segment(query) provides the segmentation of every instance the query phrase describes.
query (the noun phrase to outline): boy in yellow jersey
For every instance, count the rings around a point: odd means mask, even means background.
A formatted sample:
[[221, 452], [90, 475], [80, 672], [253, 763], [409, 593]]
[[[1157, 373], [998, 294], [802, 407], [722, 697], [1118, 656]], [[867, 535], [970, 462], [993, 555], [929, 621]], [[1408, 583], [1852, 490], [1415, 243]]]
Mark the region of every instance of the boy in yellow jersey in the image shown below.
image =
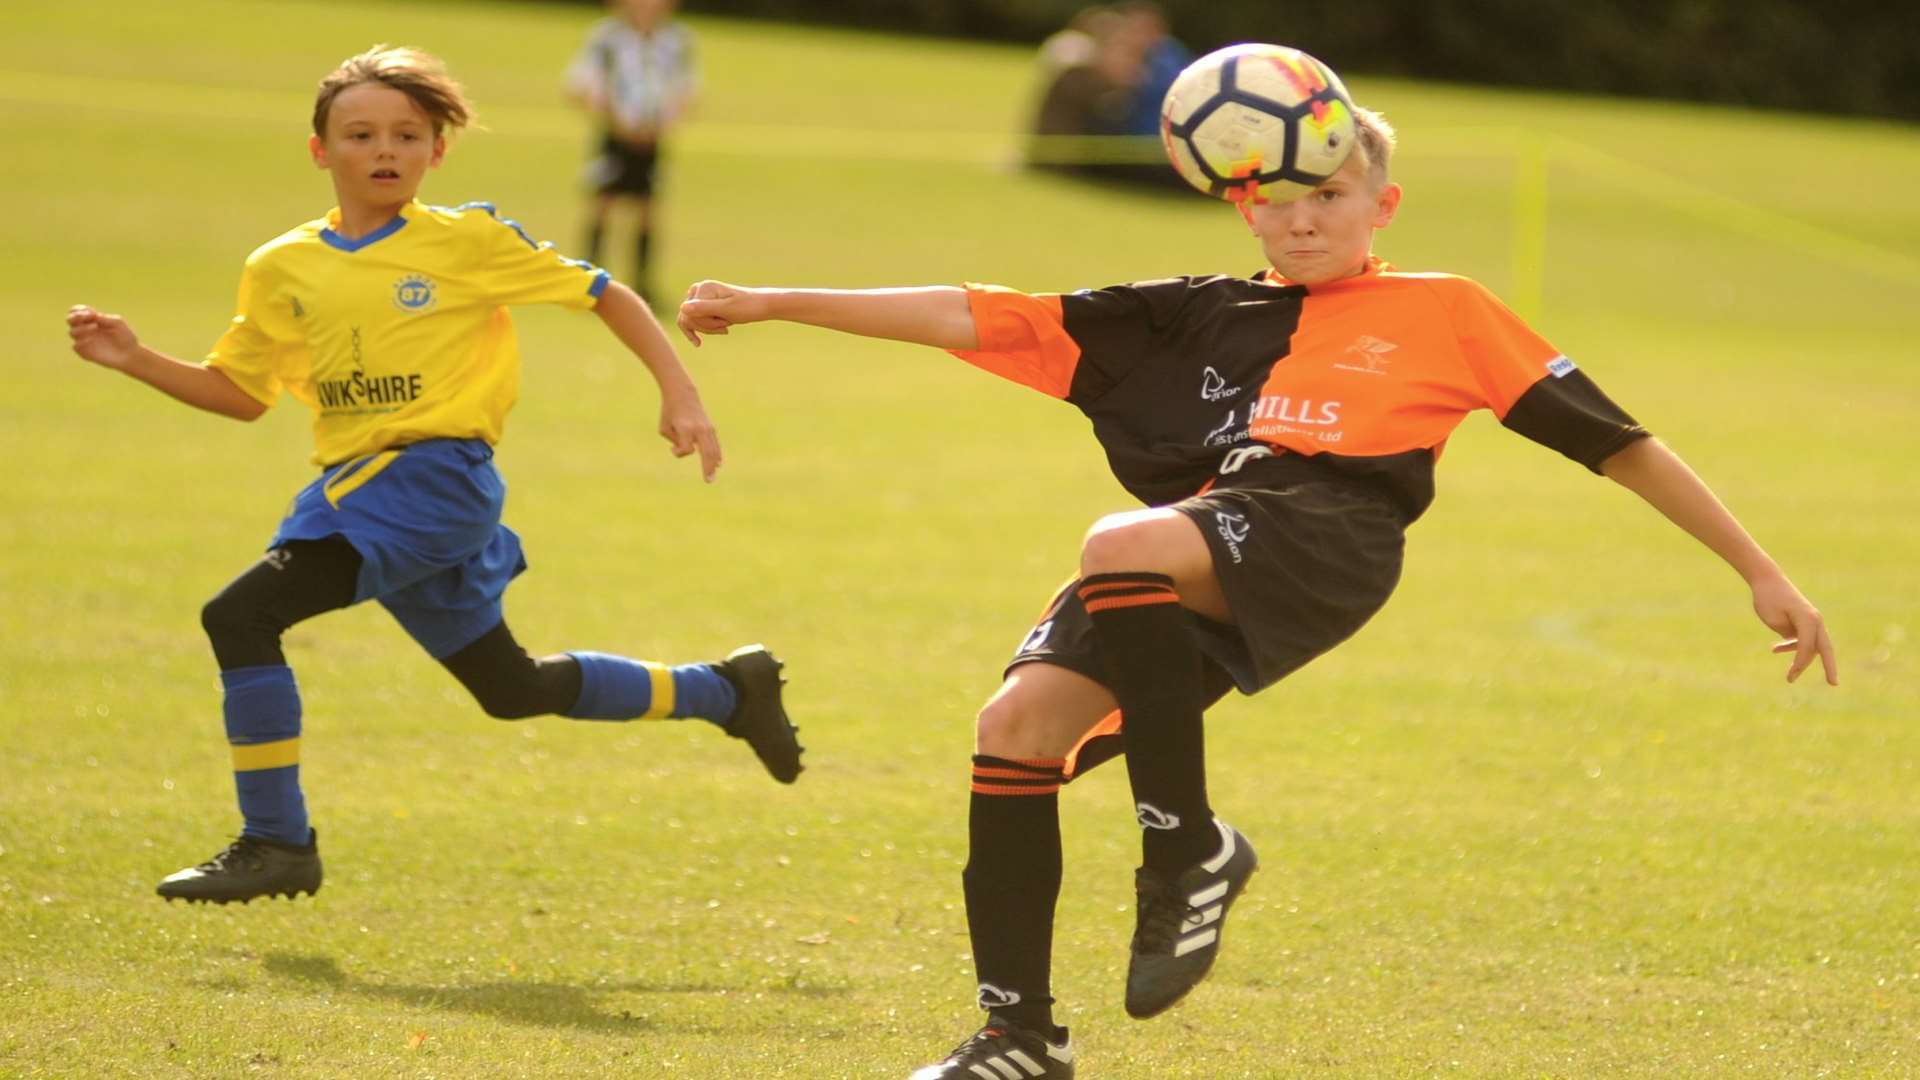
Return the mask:
[[776, 779], [791, 783], [801, 770], [799, 746], [782, 704], [781, 664], [762, 646], [743, 647], [721, 662], [668, 666], [587, 651], [533, 659], [514, 639], [502, 617], [502, 594], [525, 565], [518, 537], [499, 521], [506, 488], [491, 459], [518, 391], [520, 363], [508, 305], [546, 302], [594, 312], [649, 370], [661, 393], [660, 432], [677, 456], [697, 455], [708, 482], [722, 462], [719, 442], [694, 385], [659, 324], [633, 291], [590, 264], [562, 257], [480, 202], [449, 209], [415, 201], [422, 180], [444, 159], [447, 135], [469, 121], [469, 103], [436, 58], [414, 49], [379, 46], [346, 61], [320, 83], [313, 115], [312, 158], [332, 179], [339, 206], [261, 246], [246, 260], [234, 320], [202, 365], [185, 362], [144, 347], [124, 320], [79, 304], [67, 314], [73, 348], [84, 359], [130, 375], [187, 404], [239, 420], [255, 420], [285, 391], [313, 410], [318, 478], [298, 494], [262, 559], [207, 604], [202, 615], [226, 690], [223, 708], [244, 826], [237, 840], [206, 862], [168, 876], [157, 889], [164, 898], [220, 902], [317, 891], [322, 869], [297, 775], [301, 703], [279, 641], [288, 626], [321, 613], [375, 598], [471, 691], [488, 714], [507, 720], [549, 714], [596, 720], [699, 717], [746, 741]]
[[1332, 179], [1296, 201], [1243, 208], [1270, 267], [1251, 277], [1184, 277], [1039, 296], [980, 286], [860, 291], [753, 289], [705, 281], [692, 288], [677, 321], [690, 338], [774, 318], [946, 348], [969, 362], [1077, 406], [1089, 419], [1117, 479], [1148, 507], [1095, 521], [1080, 549], [1078, 578], [1053, 598], [978, 717], [964, 891], [985, 1027], [911, 1080], [1064, 1080], [1074, 1075], [1074, 1049], [1051, 1014], [1050, 953], [1062, 864], [1057, 797], [1061, 784], [1124, 748], [1143, 845], [1125, 1002], [1130, 1015], [1151, 1018], [1180, 1000], [1211, 968], [1230, 908], [1258, 864], [1247, 838], [1214, 816], [1206, 796], [1202, 712], [1231, 688], [1254, 694], [1350, 636], [1385, 602], [1400, 574], [1403, 533], [1433, 499], [1432, 468], [1452, 429], [1475, 408], [1635, 492], [1741, 573], [1761, 621], [1788, 639], [1790, 681], [1819, 658], [1831, 683], [1838, 675], [1823, 618], [1702, 482], [1560, 353], [1469, 278], [1398, 272], [1370, 253], [1374, 231], [1394, 219], [1401, 189], [1387, 179], [1393, 132], [1378, 115], [1360, 109], [1357, 149]]

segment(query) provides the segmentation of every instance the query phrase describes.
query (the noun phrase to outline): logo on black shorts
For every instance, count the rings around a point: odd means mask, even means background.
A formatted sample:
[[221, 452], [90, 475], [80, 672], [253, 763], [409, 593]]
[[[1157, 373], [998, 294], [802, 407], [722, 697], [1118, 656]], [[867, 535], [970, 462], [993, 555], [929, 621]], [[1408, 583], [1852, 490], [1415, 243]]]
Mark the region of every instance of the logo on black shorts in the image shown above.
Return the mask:
[[1041, 648], [1049, 636], [1054, 624], [1054, 620], [1047, 619], [1035, 626], [1023, 641], [1015, 655], [1027, 653]]
[[1243, 515], [1228, 511], [1215, 511], [1216, 531], [1225, 540], [1232, 560], [1237, 564], [1242, 561], [1242, 554], [1239, 545], [1246, 541], [1250, 533], [1251, 527], [1250, 521]]

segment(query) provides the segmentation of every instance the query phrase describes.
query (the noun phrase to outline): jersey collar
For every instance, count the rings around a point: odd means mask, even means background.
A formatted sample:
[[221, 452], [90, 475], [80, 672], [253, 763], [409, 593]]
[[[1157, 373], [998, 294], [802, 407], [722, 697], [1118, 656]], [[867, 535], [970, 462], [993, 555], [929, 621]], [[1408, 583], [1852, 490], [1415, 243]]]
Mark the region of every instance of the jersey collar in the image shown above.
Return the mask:
[[1270, 267], [1263, 271], [1257, 279], [1265, 283], [1280, 286], [1296, 286], [1322, 292], [1338, 288], [1360, 286], [1378, 278], [1381, 273], [1390, 271], [1394, 268], [1379, 256], [1370, 254], [1360, 273], [1341, 279], [1312, 286], [1305, 286], [1287, 279], [1276, 270]]
[[350, 239], [337, 232], [335, 228], [341, 222], [341, 212], [337, 206], [328, 212], [327, 225], [320, 230], [320, 237], [326, 244], [340, 251], [351, 253], [365, 248], [396, 233], [405, 226], [411, 213], [421, 205], [416, 199], [401, 208], [394, 218], [385, 225], [358, 239]]

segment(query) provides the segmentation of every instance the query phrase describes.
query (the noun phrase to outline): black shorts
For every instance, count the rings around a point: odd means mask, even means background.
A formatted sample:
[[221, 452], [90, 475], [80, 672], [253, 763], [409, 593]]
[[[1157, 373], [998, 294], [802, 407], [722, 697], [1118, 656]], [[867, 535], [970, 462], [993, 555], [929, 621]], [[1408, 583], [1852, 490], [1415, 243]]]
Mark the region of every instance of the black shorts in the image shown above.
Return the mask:
[[599, 194], [651, 196], [654, 191], [659, 151], [659, 143], [636, 144], [624, 141], [609, 133], [603, 136], [599, 154], [588, 163], [587, 174], [589, 185]]
[[[1201, 494], [1170, 505], [1198, 524], [1212, 551], [1215, 571], [1235, 620], [1230, 626], [1195, 614], [1191, 623], [1203, 655], [1247, 695], [1273, 684], [1355, 633], [1385, 602], [1400, 577], [1406, 517], [1385, 494], [1363, 482], [1327, 474], [1306, 459], [1285, 455], [1254, 461]], [[1076, 580], [1064, 587], [1018, 649], [1008, 669], [1031, 661], [1052, 663], [1105, 683], [1106, 676], [1087, 612], [1078, 596]]]

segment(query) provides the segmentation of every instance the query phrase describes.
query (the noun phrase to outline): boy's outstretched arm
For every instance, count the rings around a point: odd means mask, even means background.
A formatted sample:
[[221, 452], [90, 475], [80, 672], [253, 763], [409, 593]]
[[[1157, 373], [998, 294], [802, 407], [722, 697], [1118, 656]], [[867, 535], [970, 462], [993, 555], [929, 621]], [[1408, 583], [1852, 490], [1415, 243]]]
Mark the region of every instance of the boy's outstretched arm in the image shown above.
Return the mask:
[[646, 365], [658, 385], [661, 397], [659, 434], [669, 442], [675, 455], [681, 458], [698, 451], [704, 480], [711, 483], [723, 459], [716, 429], [706, 413], [693, 380], [678, 357], [661, 325], [638, 295], [627, 285], [614, 282], [602, 293], [594, 310], [611, 331]]
[[248, 422], [263, 414], [268, 407], [239, 388], [224, 373], [213, 367], [183, 361], [143, 346], [127, 322], [120, 316], [102, 313], [84, 304], [71, 307], [66, 318], [74, 352], [83, 359], [131, 376], [190, 406]]
[[700, 334], [726, 334], [733, 325], [770, 320], [797, 322], [865, 336], [905, 341], [948, 349], [968, 350], [978, 348], [978, 339], [965, 289], [946, 286], [861, 290], [750, 288], [709, 280], [695, 283], [679, 311], [676, 323], [691, 343], [700, 345]]
[[1601, 463], [1603, 474], [1631, 490], [1730, 564], [1751, 587], [1755, 612], [1764, 623], [1786, 639], [1773, 646], [1775, 652], [1793, 651], [1794, 657], [1786, 676], [1792, 683], [1818, 656], [1829, 684], [1838, 685], [1838, 667], [1832, 642], [1820, 612], [1809, 602], [1697, 475], [1671, 449], [1652, 437], [1637, 440]]

